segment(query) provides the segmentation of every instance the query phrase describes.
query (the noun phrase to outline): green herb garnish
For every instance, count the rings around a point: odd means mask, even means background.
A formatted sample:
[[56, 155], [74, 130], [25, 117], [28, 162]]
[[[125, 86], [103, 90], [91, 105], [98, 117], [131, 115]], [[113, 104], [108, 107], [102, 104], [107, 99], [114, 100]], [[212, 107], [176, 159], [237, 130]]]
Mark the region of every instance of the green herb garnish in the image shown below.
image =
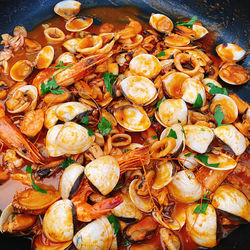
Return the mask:
[[202, 131], [205, 131], [205, 129], [203, 128], [199, 129]]
[[118, 219], [112, 214], [109, 216], [108, 215], [108, 219], [113, 228], [115, 236], [119, 231], [120, 227], [120, 225]]
[[84, 127], [87, 129], [89, 137], [90, 136], [91, 136], [95, 134], [95, 132], [89, 128], [88, 127]]
[[59, 165], [62, 169], [65, 169], [70, 165], [74, 163], [75, 161], [68, 157]]
[[73, 66], [74, 65], [70, 65], [64, 66], [62, 61], [60, 61], [59, 64], [53, 67], [49, 67], [49, 68], [56, 69], [65, 69]]
[[157, 111], [161, 103], [165, 101], [167, 99], [164, 97], [159, 101], [157, 102], [156, 107], [156, 111]]
[[206, 214], [206, 210], [208, 206], [208, 203], [202, 203], [202, 204], [197, 206], [194, 211], [193, 213], [198, 214], [196, 213], [201, 213]]
[[46, 83], [42, 83], [40, 88], [42, 95], [48, 94], [50, 92], [54, 94], [60, 95], [64, 93], [65, 92], [61, 89], [59, 87], [55, 79], [55, 76], [52, 76], [52, 78], [49, 77], [49, 79], [46, 85], [44, 84]]
[[85, 125], [87, 125], [89, 124], [89, 120], [88, 116], [86, 116], [81, 120], [78, 122]]
[[171, 138], [177, 139], [177, 135], [175, 131], [171, 128], [167, 136], [168, 137], [173, 137]]
[[182, 125], [180, 120], [178, 120], [178, 123], [180, 123], [182, 128], [181, 131], [183, 132], [184, 136], [185, 140], [186, 138], [186, 136], [185, 131], [183, 125]]
[[155, 135], [151, 137], [154, 139], [157, 139], [157, 135]]
[[103, 134], [102, 135], [106, 136], [107, 135], [111, 132], [112, 128], [112, 126], [110, 122], [104, 117], [103, 118], [102, 116], [101, 121], [102, 122], [98, 123], [98, 127], [99, 131]]
[[194, 104], [193, 104], [192, 108], [201, 108], [203, 104], [203, 102], [201, 94], [199, 93], [197, 96], [197, 97]]
[[162, 51], [160, 52], [155, 56], [157, 57], [161, 57], [166, 55], [165, 52], [166, 51]]
[[132, 150], [130, 149], [124, 149], [123, 152], [126, 153]]
[[176, 22], [176, 26], [185, 26], [191, 29], [192, 29], [193, 25], [195, 22], [196, 20], [197, 22], [197, 16], [193, 16], [191, 20], [188, 22], [179, 22], [181, 21]]
[[111, 93], [112, 96], [112, 86], [114, 82], [118, 76], [119, 75], [115, 75], [112, 73], [104, 72], [103, 77], [105, 85], [107, 91]]
[[125, 241], [124, 244], [124, 246], [129, 246], [130, 244], [130, 242], [129, 241]]
[[148, 119], [151, 121], [152, 122], [154, 118], [155, 117], [152, 117]]
[[216, 120], [217, 124], [218, 127], [222, 125], [222, 121], [224, 117], [224, 115], [222, 111], [221, 112], [221, 108], [219, 105], [216, 109], [214, 116], [215, 120]]
[[120, 189], [122, 186], [121, 182], [120, 184], [119, 182], [114, 188], [114, 190]]
[[225, 88], [221, 88], [217, 86], [212, 83], [209, 83], [205, 84], [209, 87], [210, 87], [209, 93], [212, 95], [219, 94], [228, 95], [227, 89]]
[[32, 164], [28, 165], [26, 168], [26, 172], [29, 173], [30, 173], [31, 180], [33, 189], [36, 191], [40, 192], [44, 194], [45, 194], [48, 192], [37, 185], [35, 183], [33, 179], [32, 172], [33, 174], [33, 171], [31, 167], [32, 167]]
[[206, 166], [215, 168], [219, 168], [218, 167], [220, 163], [210, 164], [208, 162], [208, 158], [209, 156], [205, 154], [198, 154], [193, 157], [204, 163], [205, 165]]
[[192, 152], [190, 152], [186, 154], [183, 156], [190, 157], [192, 154]]

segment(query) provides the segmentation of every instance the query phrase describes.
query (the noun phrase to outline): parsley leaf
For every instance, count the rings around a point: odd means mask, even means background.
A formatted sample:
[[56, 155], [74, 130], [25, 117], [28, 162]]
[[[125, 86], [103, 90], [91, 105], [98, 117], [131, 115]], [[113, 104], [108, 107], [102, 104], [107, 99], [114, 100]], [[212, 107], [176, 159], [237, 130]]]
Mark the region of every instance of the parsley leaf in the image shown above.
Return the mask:
[[205, 84], [209, 87], [210, 87], [209, 93], [212, 95], [219, 94], [228, 95], [227, 89], [225, 88], [221, 88], [217, 86], [212, 83], [209, 83]]
[[124, 149], [123, 152], [126, 153], [132, 150], [130, 149]]
[[154, 118], [155, 117], [151, 117], [148, 119], [152, 122]]
[[190, 152], [186, 154], [183, 156], [190, 157], [192, 154], [192, 152]]
[[195, 23], [196, 20], [197, 22], [197, 16], [193, 16], [191, 20], [188, 22], [176, 22], [176, 26], [179, 26], [177, 25], [181, 26], [185, 26], [189, 28], [192, 28], [194, 23]]
[[182, 128], [181, 131], [183, 132], [184, 136], [185, 140], [186, 138], [186, 136], [185, 131], [183, 125], [182, 125], [180, 120], [178, 120], [178, 123], [180, 123]]
[[112, 128], [112, 126], [110, 122], [104, 117], [103, 118], [102, 116], [101, 121], [102, 122], [98, 123], [98, 127], [99, 131], [103, 134], [102, 135], [106, 136], [107, 135], [111, 132]]
[[114, 190], [120, 189], [122, 186], [121, 182], [120, 184], [119, 182], [114, 188]]
[[124, 246], [129, 246], [130, 244], [130, 242], [128, 240], [124, 242]]
[[29, 173], [30, 173], [31, 180], [33, 189], [36, 191], [46, 194], [44, 193], [47, 193], [47, 191], [43, 189], [36, 184], [35, 183], [33, 179], [32, 172], [33, 174], [33, 171], [31, 167], [32, 167], [32, 164], [31, 164], [26, 167], [26, 172]]
[[203, 128], [199, 129], [202, 131], [205, 131], [205, 129]]
[[112, 86], [114, 82], [118, 76], [119, 75], [115, 75], [112, 73], [104, 72], [103, 77], [105, 85], [107, 91], [111, 93], [112, 96]]
[[115, 235], [119, 232], [120, 226], [118, 219], [112, 214], [109, 216], [108, 215], [108, 219], [110, 223], [113, 227], [114, 233]]
[[151, 139], [157, 139], [157, 135], [155, 135], [151, 137], [153, 138]]
[[210, 201], [210, 199], [206, 197], [211, 193], [208, 191], [207, 192], [202, 198], [202, 200], [205, 200]]
[[89, 124], [89, 120], [88, 116], [86, 116], [81, 120], [78, 122], [85, 125], [87, 125]]
[[160, 52], [155, 56], [157, 57], [161, 57], [166, 55], [165, 52], [166, 51], [162, 51]]
[[49, 67], [49, 68], [56, 69], [65, 69], [73, 66], [74, 65], [70, 65], [64, 66], [62, 61], [60, 61], [59, 64], [53, 67]]
[[203, 104], [203, 102], [201, 94], [199, 93], [197, 96], [197, 97], [194, 104], [193, 104], [192, 108], [201, 108]]
[[88, 130], [88, 135], [91, 136], [95, 134], [95, 132], [89, 128], [88, 127], [84, 127]]
[[59, 165], [62, 169], [65, 169], [70, 165], [74, 163], [75, 161], [68, 157]]
[[58, 94], [59, 95], [64, 93], [63, 90], [60, 89], [55, 79], [55, 76], [52, 76], [52, 78], [49, 77], [49, 79], [46, 85], [44, 84], [46, 83], [42, 83], [40, 87], [40, 88], [42, 95], [48, 94], [50, 92], [54, 94]]
[[60, 95], [64, 93], [65, 92], [61, 89], [60, 88], [56, 89], [51, 89], [50, 92], [54, 94]]
[[161, 103], [165, 101], [167, 99], [164, 97], [159, 101], [157, 102], [156, 107], [156, 111], [157, 111]]
[[210, 164], [208, 162], [208, 158], [209, 156], [205, 154], [198, 154], [193, 157], [204, 163], [205, 165], [206, 166], [216, 168], [218, 167], [220, 163]]
[[202, 204], [197, 206], [194, 211], [193, 213], [198, 214], [196, 213], [201, 213], [206, 214], [206, 210], [208, 206], [208, 203], [202, 203]]
[[220, 104], [216, 109], [214, 116], [215, 120], [216, 120], [217, 124], [218, 127], [222, 125], [222, 121], [224, 117], [224, 115], [222, 111], [221, 110]]
[[175, 131], [171, 128], [167, 136], [168, 137], [173, 137], [171, 138], [177, 139], [177, 135]]

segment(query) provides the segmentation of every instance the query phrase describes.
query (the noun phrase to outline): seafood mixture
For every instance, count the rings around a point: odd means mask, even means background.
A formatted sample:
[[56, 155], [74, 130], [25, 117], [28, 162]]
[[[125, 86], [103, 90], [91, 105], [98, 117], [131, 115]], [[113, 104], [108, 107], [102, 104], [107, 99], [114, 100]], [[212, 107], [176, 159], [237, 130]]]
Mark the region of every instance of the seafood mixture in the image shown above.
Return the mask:
[[2, 34], [3, 49], [0, 53], [0, 100], [0, 130], [1, 150], [0, 185], [1, 201], [8, 195], [1, 190], [1, 186], [18, 185], [9, 205], [2, 209], [0, 220], [1, 233], [19, 235], [32, 238], [32, 249], [168, 249], [173, 250], [215, 246], [233, 229], [241, 224], [250, 222], [250, 160], [249, 156], [250, 116], [249, 104], [224, 87], [231, 85], [243, 85], [249, 80], [249, 73], [239, 62], [245, 58], [246, 51], [238, 45], [230, 43], [218, 44], [216, 48], [217, 55], [213, 54], [206, 45], [208, 31], [196, 17], [176, 22], [162, 14], [152, 13], [147, 24], [135, 18], [127, 17], [127, 23], [104, 22], [100, 25], [95, 24], [95, 16], [79, 14], [81, 2], [66, 0], [56, 4], [54, 10], [58, 17], [41, 25], [29, 33], [21, 26], [15, 27], [13, 35]]

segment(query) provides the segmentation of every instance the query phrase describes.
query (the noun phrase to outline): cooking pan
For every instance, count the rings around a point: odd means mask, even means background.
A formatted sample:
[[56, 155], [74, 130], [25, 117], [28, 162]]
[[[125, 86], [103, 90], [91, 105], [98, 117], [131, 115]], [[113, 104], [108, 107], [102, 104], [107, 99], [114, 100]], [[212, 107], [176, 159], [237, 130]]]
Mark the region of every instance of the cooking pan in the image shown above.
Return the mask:
[[[165, 13], [174, 21], [181, 18], [190, 18], [195, 15], [209, 30], [215, 31], [216, 37], [216, 43], [229, 42], [236, 43], [245, 49], [249, 50], [250, 14], [250, 9], [249, 0], [83, 0], [77, 0], [83, 3], [83, 8], [88, 8], [98, 6], [113, 6], [132, 5], [138, 7], [141, 13], [138, 17], [145, 21], [152, 12], [156, 13]], [[24, 25], [28, 31], [43, 21], [54, 16], [53, 7], [60, 0], [0, 0], [0, 34], [5, 33], [11, 33], [14, 27], [18, 25]], [[212, 249], [224, 250], [237, 249], [241, 250], [250, 249], [250, 224], [240, 226], [227, 237], [221, 241], [219, 245]], [[0, 234], [0, 250], [25, 250], [30, 248], [30, 240], [22, 237], [13, 237]], [[225, 86], [237, 94], [246, 101], [250, 102], [250, 88], [249, 82], [242, 86], [233, 86], [227, 85]], [[250, 66], [250, 56], [247, 56], [241, 64], [249, 70]]]

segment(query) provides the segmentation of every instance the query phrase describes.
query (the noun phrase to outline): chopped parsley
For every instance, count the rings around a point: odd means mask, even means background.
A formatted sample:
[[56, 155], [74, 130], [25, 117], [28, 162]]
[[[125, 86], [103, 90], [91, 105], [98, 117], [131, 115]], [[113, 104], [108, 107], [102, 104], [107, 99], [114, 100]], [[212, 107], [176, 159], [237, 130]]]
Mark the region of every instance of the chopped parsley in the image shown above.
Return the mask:
[[65, 92], [61, 89], [59, 87], [55, 79], [55, 76], [52, 76], [52, 78], [49, 77], [49, 79], [46, 85], [44, 84], [46, 83], [42, 83], [40, 87], [40, 88], [42, 95], [48, 94], [50, 92], [54, 94], [60, 95], [64, 93]]
[[121, 182], [120, 184], [119, 182], [114, 188], [114, 190], [120, 189], [122, 186]]
[[112, 214], [109, 216], [108, 215], [108, 219], [113, 228], [115, 236], [119, 231], [120, 227], [120, 225], [118, 219]]
[[91, 136], [95, 134], [95, 132], [89, 128], [88, 127], [84, 127], [87, 129], [89, 137], [90, 136]]
[[182, 125], [180, 120], [178, 120], [178, 123], [180, 123], [182, 128], [181, 131], [183, 132], [184, 136], [185, 140], [186, 139], [186, 135], [183, 125]]
[[218, 168], [218, 167], [220, 163], [210, 164], [208, 162], [208, 158], [209, 156], [205, 154], [198, 154], [193, 157], [204, 163], [205, 165], [206, 166], [214, 168]]
[[197, 16], [193, 16], [191, 20], [188, 22], [179, 22], [181, 21], [176, 22], [176, 26], [185, 26], [191, 29], [192, 29], [193, 25], [195, 22], [196, 20], [197, 22]]
[[112, 86], [114, 82], [118, 76], [119, 75], [115, 75], [112, 73], [104, 72], [103, 77], [105, 85], [107, 91], [111, 93], [112, 96]]
[[75, 161], [68, 157], [59, 165], [62, 169], [65, 169], [70, 165], [74, 163]]
[[151, 137], [154, 139], [157, 139], [157, 135], [155, 135]]
[[202, 202], [200, 206], [199, 204], [195, 209], [193, 213], [198, 214], [196, 213], [201, 213], [206, 214], [206, 210], [208, 206], [208, 203], [203, 203], [203, 200], [210, 201], [210, 199], [206, 197], [210, 194], [209, 190], [201, 199]]
[[64, 66], [62, 61], [60, 61], [59, 64], [53, 67], [49, 67], [49, 68], [56, 69], [66, 69], [71, 67], [74, 65], [70, 65]]
[[205, 84], [209, 87], [210, 87], [209, 93], [212, 95], [219, 94], [228, 95], [227, 89], [225, 88], [221, 88], [217, 86], [212, 83], [209, 83]]
[[101, 134], [105, 136], [109, 134], [111, 132], [112, 128], [112, 126], [110, 122], [104, 117], [103, 118], [102, 116], [101, 121], [102, 122], [98, 123], [98, 128]]
[[155, 117], [151, 117], [148, 119], [152, 122], [154, 118]]
[[192, 108], [201, 108], [203, 104], [203, 102], [201, 94], [199, 93], [197, 96], [197, 97], [194, 104], [193, 104]]
[[167, 136], [168, 137], [170, 138], [171, 137], [175, 139], [177, 139], [177, 135], [175, 131], [171, 128]]
[[205, 129], [203, 128], [199, 129], [202, 131], [205, 131]]
[[35, 183], [33, 179], [32, 172], [33, 174], [33, 171], [31, 167], [32, 167], [32, 164], [28, 165], [26, 168], [26, 172], [29, 173], [30, 173], [31, 180], [33, 189], [36, 191], [40, 192], [44, 194], [45, 194], [48, 192], [37, 185]]
[[155, 56], [157, 57], [161, 57], [166, 55], [165, 52], [166, 51], [162, 51], [160, 52]]
[[130, 242], [128, 240], [124, 242], [124, 246], [129, 246], [130, 244]]
[[132, 150], [130, 149], [124, 149], [123, 152], [126, 153]]
[[89, 124], [89, 120], [88, 116], [86, 116], [81, 120], [78, 122], [85, 125], [87, 125]]
[[157, 111], [161, 103], [165, 101], [167, 99], [164, 97], [159, 101], [157, 102], [156, 107], [156, 111]]
[[222, 111], [221, 110], [220, 104], [216, 109], [214, 116], [215, 119], [217, 123], [217, 126], [221, 126], [222, 125], [222, 121], [224, 117], [224, 115]]
[[186, 154], [183, 156], [190, 157], [192, 154], [192, 152], [190, 152]]

